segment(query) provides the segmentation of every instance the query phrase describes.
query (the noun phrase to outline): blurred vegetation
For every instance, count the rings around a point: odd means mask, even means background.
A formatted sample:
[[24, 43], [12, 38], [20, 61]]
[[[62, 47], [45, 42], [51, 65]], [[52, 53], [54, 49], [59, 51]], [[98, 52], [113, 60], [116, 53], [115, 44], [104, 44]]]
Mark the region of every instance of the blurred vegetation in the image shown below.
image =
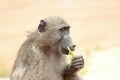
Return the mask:
[[101, 46], [98, 44], [96, 44], [95, 47], [95, 51], [99, 51], [103, 50], [102, 46]]
[[0, 77], [8, 77], [10, 75], [10, 71], [7, 69], [6, 68], [1, 62], [0, 64]]

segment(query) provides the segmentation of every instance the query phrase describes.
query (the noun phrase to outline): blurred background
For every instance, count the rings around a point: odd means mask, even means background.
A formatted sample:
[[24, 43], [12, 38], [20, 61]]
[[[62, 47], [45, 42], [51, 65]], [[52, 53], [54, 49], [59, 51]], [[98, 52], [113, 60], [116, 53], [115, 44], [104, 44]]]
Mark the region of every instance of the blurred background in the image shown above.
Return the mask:
[[85, 68], [79, 72], [80, 76], [82, 76], [84, 80], [120, 80], [120, 0], [0, 0], [0, 76], [1, 80], [5, 79], [8, 80], [11, 70], [12, 67], [18, 51], [22, 43], [26, 40], [26, 36], [27, 36], [29, 32], [36, 30], [40, 20], [46, 17], [51, 16], [61, 16], [72, 26], [71, 31], [71, 35], [75, 44], [77, 45], [75, 53], [79, 55], [83, 55], [85, 59]]

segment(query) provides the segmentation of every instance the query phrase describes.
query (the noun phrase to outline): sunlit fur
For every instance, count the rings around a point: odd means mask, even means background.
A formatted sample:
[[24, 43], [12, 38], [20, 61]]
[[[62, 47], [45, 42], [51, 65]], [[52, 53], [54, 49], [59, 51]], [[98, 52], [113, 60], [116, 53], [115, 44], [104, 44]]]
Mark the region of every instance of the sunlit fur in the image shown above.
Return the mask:
[[70, 26], [60, 17], [49, 17], [44, 19], [44, 21], [47, 23], [45, 32], [40, 33], [38, 30], [37, 30], [28, 36], [28, 38], [22, 45], [19, 51], [15, 62], [13, 68], [11, 75], [11, 76], [10, 80], [79, 80], [77, 76], [75, 74], [70, 77], [70, 75], [68, 78], [64, 78], [67, 76], [63, 76], [65, 71], [64, 71], [67, 65], [66, 62], [66, 54], [65, 56], [63, 51], [62, 53], [62, 48], [64, 48], [65, 49], [67, 45], [71, 47], [73, 44], [71, 38], [69, 34], [69, 32], [64, 34], [59, 31], [60, 28], [66, 26]]

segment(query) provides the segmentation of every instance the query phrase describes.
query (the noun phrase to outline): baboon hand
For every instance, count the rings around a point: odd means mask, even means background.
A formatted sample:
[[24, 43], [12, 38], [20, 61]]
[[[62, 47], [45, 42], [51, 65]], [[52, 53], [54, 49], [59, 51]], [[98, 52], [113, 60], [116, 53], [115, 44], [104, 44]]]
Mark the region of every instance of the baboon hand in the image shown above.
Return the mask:
[[65, 68], [64, 72], [64, 76], [71, 76], [71, 75], [76, 73], [76, 72], [84, 67], [84, 61], [83, 56], [77, 56], [73, 58], [72, 61], [71, 65], [69, 65]]
[[78, 70], [83, 68], [84, 66], [84, 61], [83, 56], [78, 56], [74, 57], [72, 61], [71, 68], [73, 68]]

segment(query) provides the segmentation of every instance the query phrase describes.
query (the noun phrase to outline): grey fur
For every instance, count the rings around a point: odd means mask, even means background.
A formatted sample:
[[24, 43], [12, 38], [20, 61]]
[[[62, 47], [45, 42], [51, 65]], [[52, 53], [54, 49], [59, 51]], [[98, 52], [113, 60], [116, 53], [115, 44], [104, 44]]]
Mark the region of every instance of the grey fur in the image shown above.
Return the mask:
[[38, 30], [34, 32], [30, 35], [29, 35], [27, 40], [25, 41], [18, 52], [18, 55], [14, 64], [13, 69], [12, 71], [10, 80], [80, 80], [76, 74], [76, 73], [78, 70], [83, 68], [84, 63], [83, 58], [79, 57], [75, 57], [71, 66], [72, 67], [68, 67], [68, 66], [66, 63], [66, 54], [68, 53], [67, 48], [68, 45], [72, 50], [74, 49], [73, 44], [71, 38], [69, 34], [69, 31], [60, 32], [59, 30], [60, 28], [70, 26], [60, 17], [49, 17], [44, 19], [45, 23], [46, 21], [46, 25], [44, 29], [46, 31], [42, 32], [38, 32], [40, 31]]

